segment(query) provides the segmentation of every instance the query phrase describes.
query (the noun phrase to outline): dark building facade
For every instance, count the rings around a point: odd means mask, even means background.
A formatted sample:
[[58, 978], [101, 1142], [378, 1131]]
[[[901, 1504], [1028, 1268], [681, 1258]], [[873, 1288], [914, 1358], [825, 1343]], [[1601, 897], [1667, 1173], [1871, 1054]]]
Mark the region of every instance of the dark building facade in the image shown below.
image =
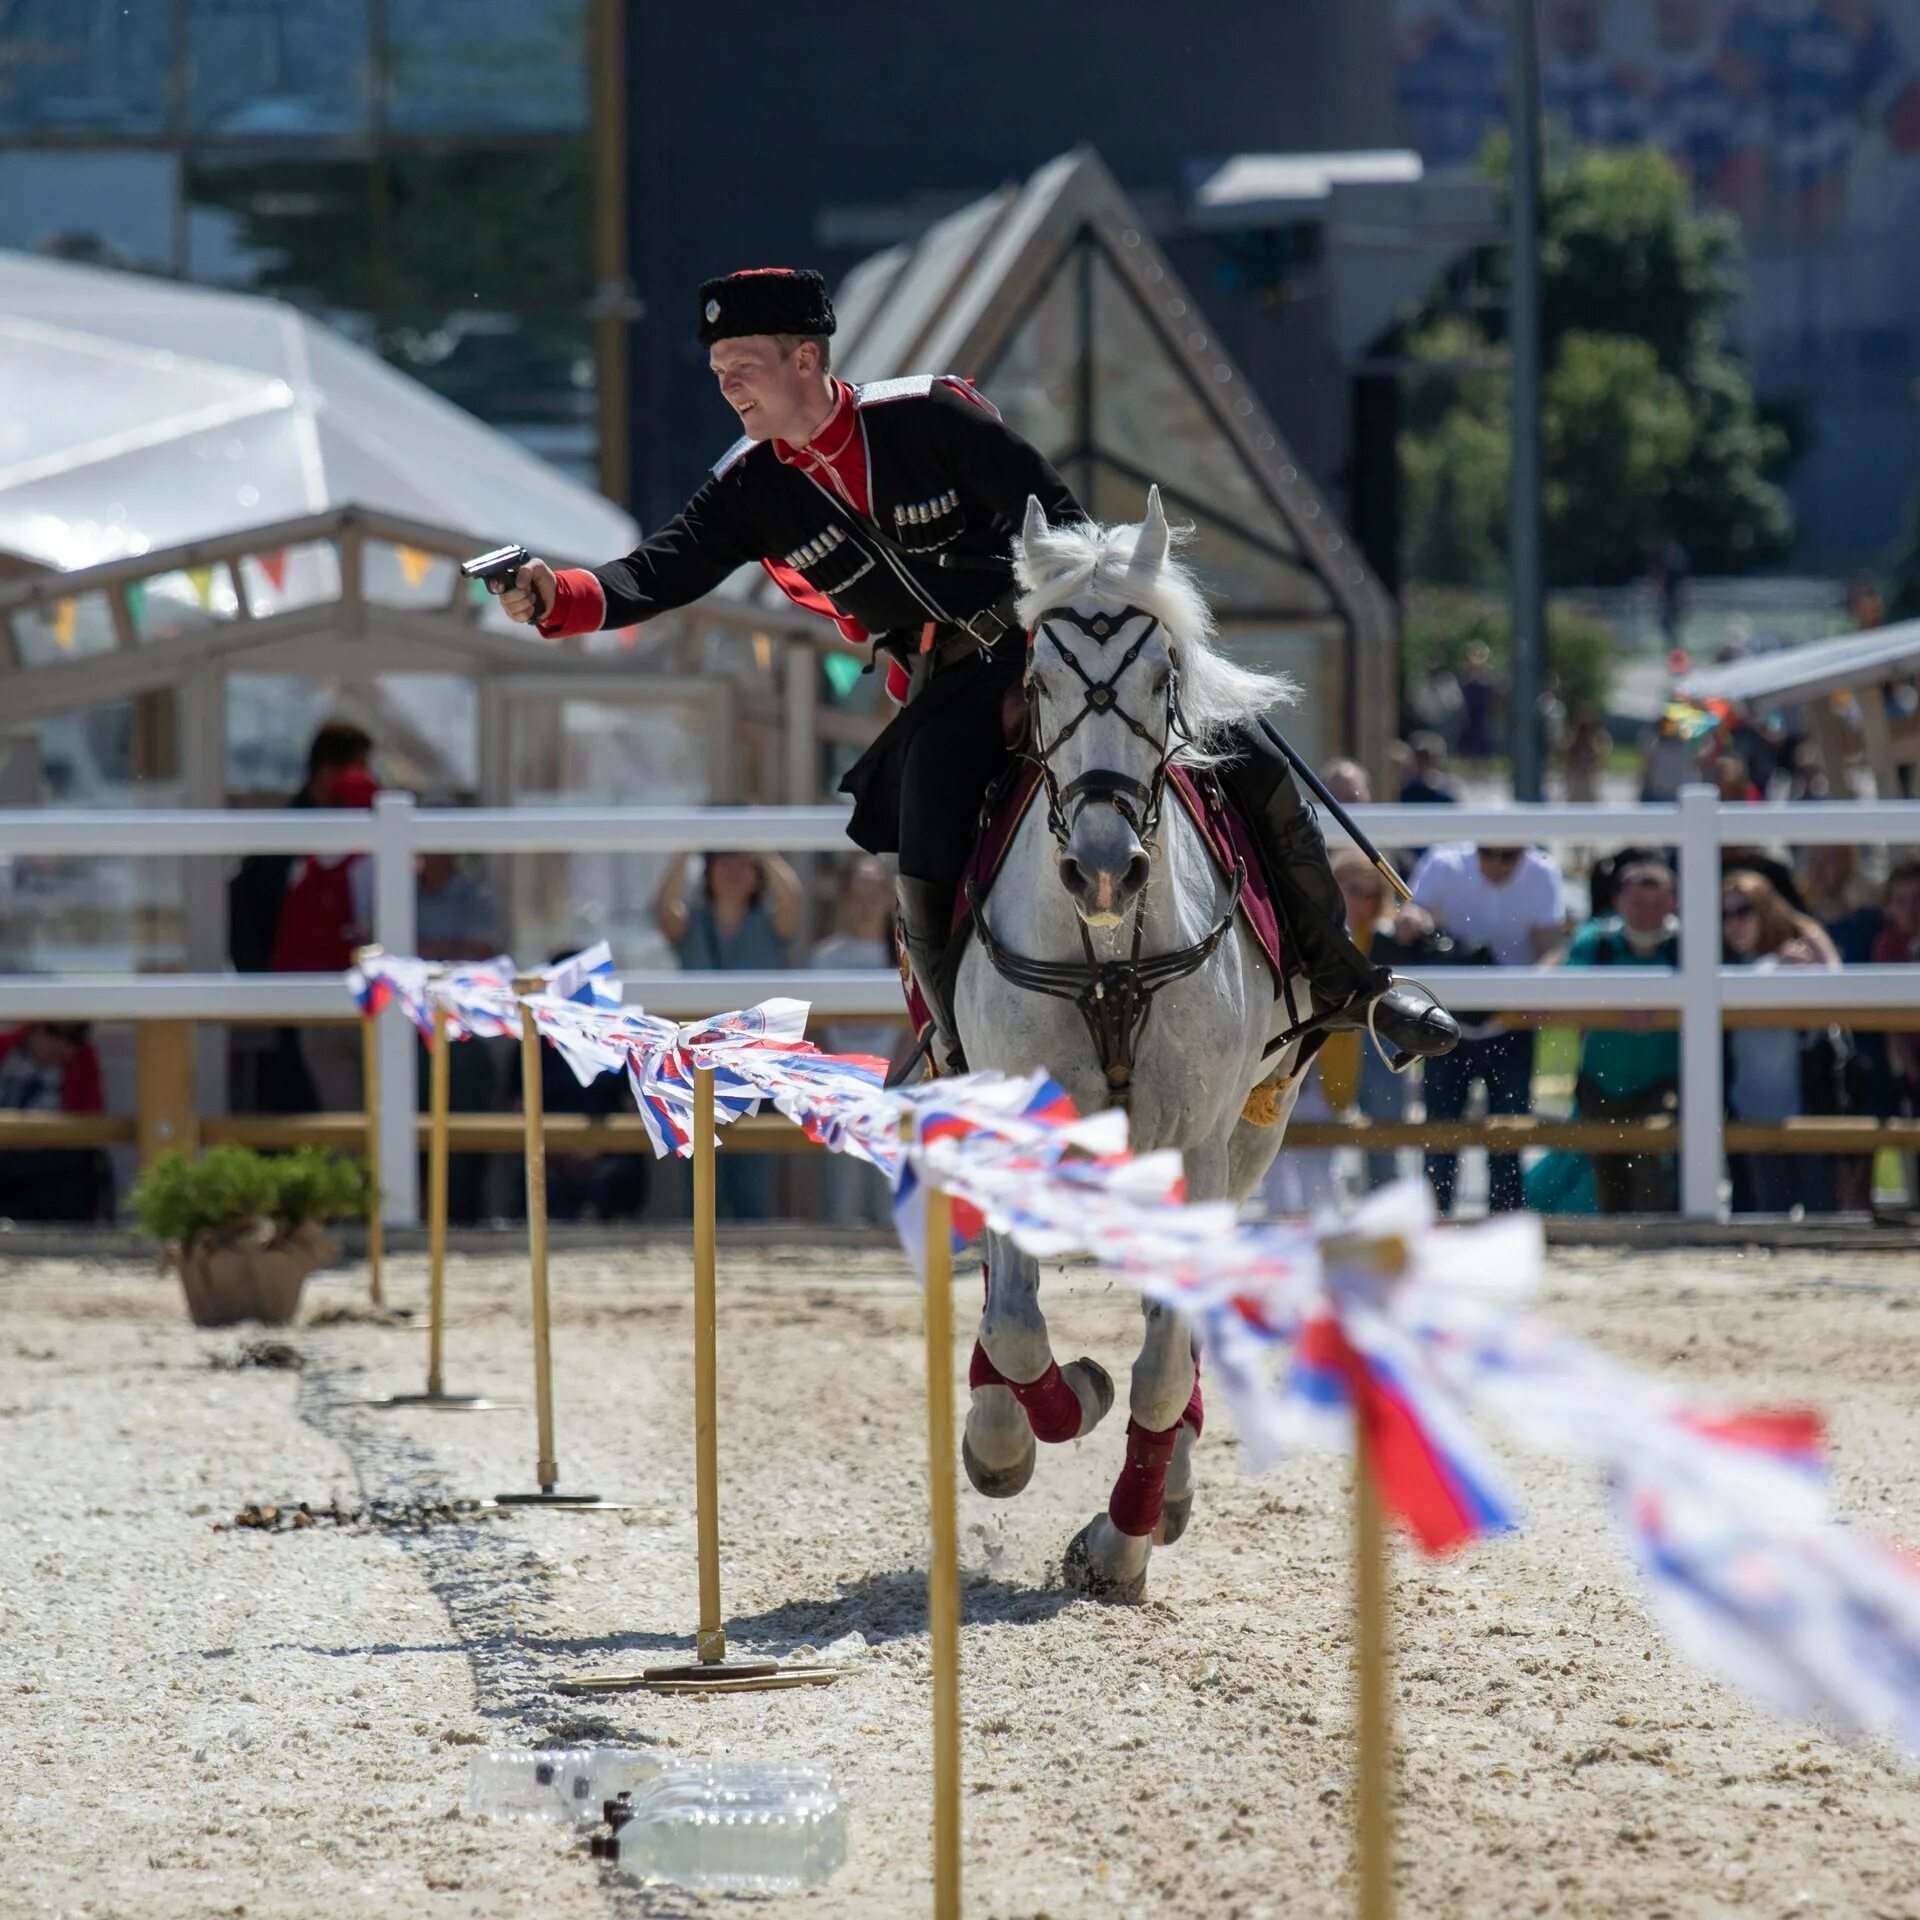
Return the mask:
[[1346, 476], [1325, 470], [1325, 450], [1344, 446], [1349, 402], [1344, 375], [1325, 343], [1287, 354], [1284, 308], [1312, 292], [1312, 262], [1286, 257], [1286, 239], [1187, 232], [1187, 189], [1195, 168], [1239, 152], [1308, 151], [1394, 145], [1396, 117], [1385, 2], [1165, 5], [1163, 0], [1116, 0], [1095, 10], [987, 0], [939, 17], [881, 0], [846, 0], [825, 12], [772, 4], [719, 9], [639, 5], [629, 16], [632, 277], [647, 310], [633, 331], [632, 510], [645, 522], [676, 507], [731, 436], [694, 337], [692, 291], [700, 279], [749, 264], [816, 264], [836, 281], [858, 261], [1069, 147], [1091, 145], [1139, 209], [1309, 470], [1339, 493]]

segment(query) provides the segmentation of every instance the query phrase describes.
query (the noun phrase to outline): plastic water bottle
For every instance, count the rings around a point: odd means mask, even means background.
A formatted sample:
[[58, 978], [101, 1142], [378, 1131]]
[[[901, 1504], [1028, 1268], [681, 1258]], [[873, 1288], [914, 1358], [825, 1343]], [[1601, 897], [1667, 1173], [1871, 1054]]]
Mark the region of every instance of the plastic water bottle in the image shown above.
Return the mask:
[[601, 1819], [604, 1804], [622, 1793], [635, 1793], [661, 1774], [661, 1762], [651, 1755], [610, 1746], [533, 1751], [491, 1750], [475, 1753], [470, 1759], [468, 1808], [500, 1817], [572, 1819], [591, 1824]]
[[847, 1802], [833, 1777], [822, 1769], [774, 1764], [719, 1761], [705, 1765], [675, 1765], [606, 1810], [612, 1831], [593, 1840], [592, 1852], [615, 1863], [625, 1877], [736, 1891], [793, 1890], [823, 1883], [845, 1859]]

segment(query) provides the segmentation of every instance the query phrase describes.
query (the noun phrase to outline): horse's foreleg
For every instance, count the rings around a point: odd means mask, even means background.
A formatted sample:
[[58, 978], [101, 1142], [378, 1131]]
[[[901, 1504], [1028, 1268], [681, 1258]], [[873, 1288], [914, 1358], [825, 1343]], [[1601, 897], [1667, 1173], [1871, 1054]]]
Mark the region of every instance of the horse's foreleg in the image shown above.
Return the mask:
[[987, 1298], [969, 1371], [972, 1398], [963, 1453], [972, 1483], [983, 1493], [1002, 1497], [1021, 1491], [1032, 1473], [1036, 1440], [1059, 1444], [1090, 1431], [1113, 1403], [1112, 1384], [1104, 1369], [1086, 1357], [1061, 1366], [1053, 1359], [1047, 1325], [1038, 1303], [1039, 1263], [1002, 1236], [989, 1235]]
[[[1094, 1520], [1069, 1546], [1064, 1566], [1069, 1584], [1097, 1597], [1127, 1602], [1144, 1598], [1148, 1559], [1166, 1507], [1169, 1476], [1190, 1418], [1194, 1435], [1198, 1433], [1199, 1385], [1190, 1332], [1184, 1318], [1160, 1303], [1146, 1302], [1146, 1333], [1133, 1369], [1125, 1459], [1110, 1496], [1107, 1512]], [[1190, 1438], [1175, 1489], [1178, 1505], [1174, 1538], [1183, 1530], [1191, 1499]]]

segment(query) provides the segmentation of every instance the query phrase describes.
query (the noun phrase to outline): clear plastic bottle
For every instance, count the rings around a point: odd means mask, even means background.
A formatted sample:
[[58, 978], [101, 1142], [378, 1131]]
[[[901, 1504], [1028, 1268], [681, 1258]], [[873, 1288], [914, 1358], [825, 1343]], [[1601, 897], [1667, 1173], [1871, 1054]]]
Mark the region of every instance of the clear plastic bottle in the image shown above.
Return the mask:
[[591, 1824], [601, 1819], [604, 1804], [622, 1793], [637, 1792], [661, 1773], [661, 1762], [650, 1754], [610, 1747], [528, 1751], [492, 1749], [471, 1755], [467, 1806], [473, 1811], [504, 1817], [572, 1819]]
[[612, 1862], [629, 1878], [738, 1891], [790, 1890], [822, 1884], [845, 1859], [847, 1801], [831, 1774], [819, 1768], [718, 1760], [708, 1765], [674, 1765], [632, 1793], [628, 1802], [608, 1809], [613, 1832], [594, 1841], [593, 1853]]

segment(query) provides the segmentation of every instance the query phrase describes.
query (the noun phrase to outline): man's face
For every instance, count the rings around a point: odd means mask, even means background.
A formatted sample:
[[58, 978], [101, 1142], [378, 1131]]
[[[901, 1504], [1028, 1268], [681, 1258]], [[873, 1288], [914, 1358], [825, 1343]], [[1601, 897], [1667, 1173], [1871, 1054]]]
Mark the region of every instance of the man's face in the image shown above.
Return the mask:
[[[314, 770], [309, 782], [309, 794], [316, 804], [323, 806], [331, 804], [334, 793], [343, 775], [351, 769], [347, 766], [324, 766]], [[368, 764], [364, 759], [351, 763], [351, 767], [364, 772]]]
[[1618, 901], [1624, 923], [1635, 933], [1652, 934], [1660, 932], [1674, 909], [1675, 891], [1672, 876], [1663, 869], [1648, 866], [1629, 869], [1619, 882]]
[[818, 349], [804, 342], [783, 359], [777, 342], [772, 336], [748, 336], [716, 342], [710, 350], [709, 363], [724, 399], [737, 412], [745, 435], [755, 440], [803, 441], [812, 423], [808, 414], [819, 393]]
[[1500, 889], [1511, 882], [1520, 865], [1522, 849], [1510, 847], [1481, 847], [1477, 855], [1479, 870], [1483, 878], [1492, 886]]
[[1920, 936], [1920, 880], [1903, 879], [1890, 887], [1887, 898], [1887, 915], [1899, 931], [1910, 938]]

